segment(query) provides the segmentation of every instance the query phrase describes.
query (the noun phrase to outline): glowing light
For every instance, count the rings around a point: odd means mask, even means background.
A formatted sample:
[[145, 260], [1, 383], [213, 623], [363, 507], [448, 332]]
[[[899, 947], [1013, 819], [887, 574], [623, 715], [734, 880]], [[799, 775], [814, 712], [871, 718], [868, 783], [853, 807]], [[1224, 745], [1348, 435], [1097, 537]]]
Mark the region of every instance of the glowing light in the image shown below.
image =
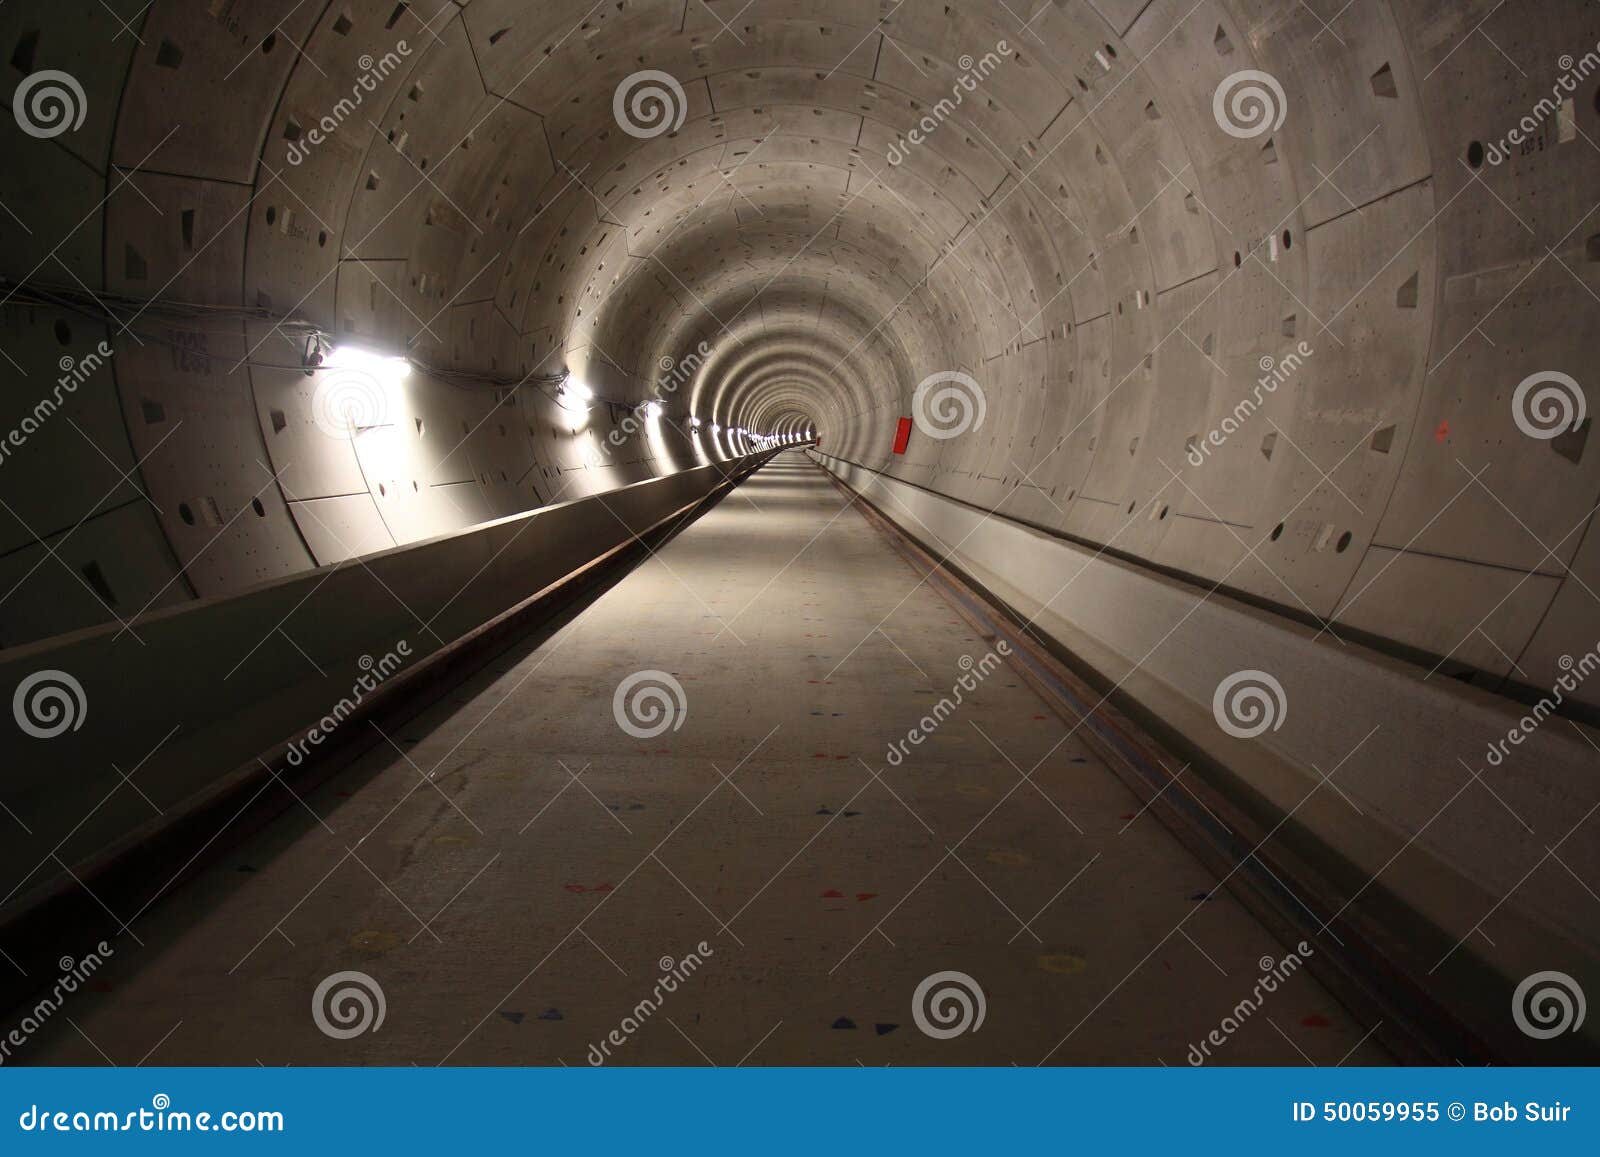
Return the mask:
[[408, 405], [405, 383], [413, 369], [406, 359], [355, 346], [338, 346], [328, 351], [322, 360], [312, 403], [314, 416], [320, 428], [337, 437], [354, 439], [354, 448], [364, 471], [374, 479], [392, 478], [403, 472], [409, 456], [398, 428], [407, 422]]
[[332, 436], [342, 438], [392, 426], [405, 408], [406, 401], [404, 383], [412, 368], [408, 360], [355, 346], [331, 348], [322, 358], [312, 401], [314, 417], [319, 427]]
[[587, 413], [588, 403], [593, 400], [594, 394], [590, 387], [569, 373], [559, 386], [557, 399], [562, 408], [572, 413]]
[[410, 376], [412, 366], [404, 357], [395, 357], [359, 347], [346, 345], [334, 347], [323, 357], [322, 366], [326, 368], [365, 372], [373, 375], [381, 381], [401, 381]]

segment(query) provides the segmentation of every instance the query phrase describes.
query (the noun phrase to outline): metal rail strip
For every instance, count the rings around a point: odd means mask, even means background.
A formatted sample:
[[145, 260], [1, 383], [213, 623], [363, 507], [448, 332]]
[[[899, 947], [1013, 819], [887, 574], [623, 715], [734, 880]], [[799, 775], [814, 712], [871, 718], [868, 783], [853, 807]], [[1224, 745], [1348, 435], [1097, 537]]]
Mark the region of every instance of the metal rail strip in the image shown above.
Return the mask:
[[761, 457], [735, 468], [708, 493], [673, 510], [628, 539], [589, 560], [387, 680], [297, 766], [288, 761], [289, 746], [299, 731], [235, 768], [208, 790], [133, 832], [90, 859], [74, 864], [69, 875], [14, 904], [0, 930], [0, 943], [15, 966], [0, 972], [0, 1010], [29, 1005], [64, 952], [76, 956], [89, 944], [118, 937], [122, 923], [111, 911], [130, 913], [129, 925], [157, 902], [166, 902], [202, 869], [294, 807], [298, 798], [336, 776], [398, 729], [430, 708], [510, 648], [537, 646], [627, 574], [647, 556], [711, 508], [768, 459]]
[[1266, 847], [1275, 830], [1200, 775], [1181, 775], [1186, 763], [1109, 701], [1057, 654], [1057, 647], [1024, 625], [1021, 619], [946, 562], [939, 560], [865, 497], [827, 470], [823, 472], [871, 524], [978, 633], [1009, 644], [1013, 668], [1094, 750], [1161, 823], [1224, 882], [1224, 886], [1283, 943], [1318, 940], [1318, 949], [1305, 963], [1315, 976], [1363, 1022], [1374, 1025], [1373, 1036], [1403, 1062], [1422, 1064], [1483, 1063], [1496, 1060], [1488, 1044], [1405, 972], [1395, 968], [1364, 925], [1348, 920], [1309, 864], [1280, 846]]

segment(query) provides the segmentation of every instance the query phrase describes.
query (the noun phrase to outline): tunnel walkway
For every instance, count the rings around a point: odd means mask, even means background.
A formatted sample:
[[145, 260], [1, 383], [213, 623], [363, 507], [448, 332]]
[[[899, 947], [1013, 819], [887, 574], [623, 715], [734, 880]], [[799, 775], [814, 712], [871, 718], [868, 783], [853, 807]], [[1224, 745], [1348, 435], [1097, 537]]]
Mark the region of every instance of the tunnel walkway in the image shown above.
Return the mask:
[[[1309, 974], [1297, 973], [1242, 1017], [1237, 1008], [1286, 951], [1159, 825], [1090, 750], [972, 632], [808, 459], [784, 453], [541, 644], [512, 651], [135, 922], [94, 987], [36, 1038], [33, 1061], [90, 1064], [571, 1064], [984, 1064], [1087, 1063], [1184, 1064], [1190, 1047], [1220, 1028], [1217, 1063], [1373, 1063], [1389, 1058]], [[947, 970], [967, 974], [982, 992], [982, 1025], [944, 1040], [924, 1033], [913, 1016], [913, 995], [925, 978]], [[319, 983], [345, 970], [365, 973], [382, 993], [382, 1025], [345, 1040], [320, 1031], [311, 1006]], [[613, 693], [640, 671], [630, 728], [663, 732], [639, 739], [620, 726]], [[924, 720], [966, 678], [959, 707]]]

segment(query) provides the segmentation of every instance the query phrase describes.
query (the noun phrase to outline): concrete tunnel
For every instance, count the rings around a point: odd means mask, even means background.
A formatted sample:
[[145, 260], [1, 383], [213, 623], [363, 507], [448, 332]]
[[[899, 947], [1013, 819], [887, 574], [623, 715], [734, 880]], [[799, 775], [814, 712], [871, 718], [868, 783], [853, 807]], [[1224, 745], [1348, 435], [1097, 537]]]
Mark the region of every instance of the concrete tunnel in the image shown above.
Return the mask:
[[1600, 848], [1600, 453], [1588, 454], [1600, 291], [1600, 8], [1563, 0], [209, 0], [12, 1], [0, 9], [9, 115], [0, 118], [0, 688], [12, 704], [0, 751], [0, 943], [6, 1064], [1568, 1064], [1600, 1057]]

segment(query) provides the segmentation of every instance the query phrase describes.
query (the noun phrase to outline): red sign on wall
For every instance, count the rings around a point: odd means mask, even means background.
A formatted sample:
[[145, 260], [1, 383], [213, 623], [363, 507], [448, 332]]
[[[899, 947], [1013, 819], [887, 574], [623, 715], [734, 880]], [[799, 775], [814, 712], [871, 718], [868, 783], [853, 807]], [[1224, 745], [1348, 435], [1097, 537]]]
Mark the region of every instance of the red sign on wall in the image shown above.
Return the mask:
[[913, 423], [911, 417], [901, 417], [898, 421], [897, 430], [893, 447], [893, 453], [897, 455], [905, 455], [911, 433]]

